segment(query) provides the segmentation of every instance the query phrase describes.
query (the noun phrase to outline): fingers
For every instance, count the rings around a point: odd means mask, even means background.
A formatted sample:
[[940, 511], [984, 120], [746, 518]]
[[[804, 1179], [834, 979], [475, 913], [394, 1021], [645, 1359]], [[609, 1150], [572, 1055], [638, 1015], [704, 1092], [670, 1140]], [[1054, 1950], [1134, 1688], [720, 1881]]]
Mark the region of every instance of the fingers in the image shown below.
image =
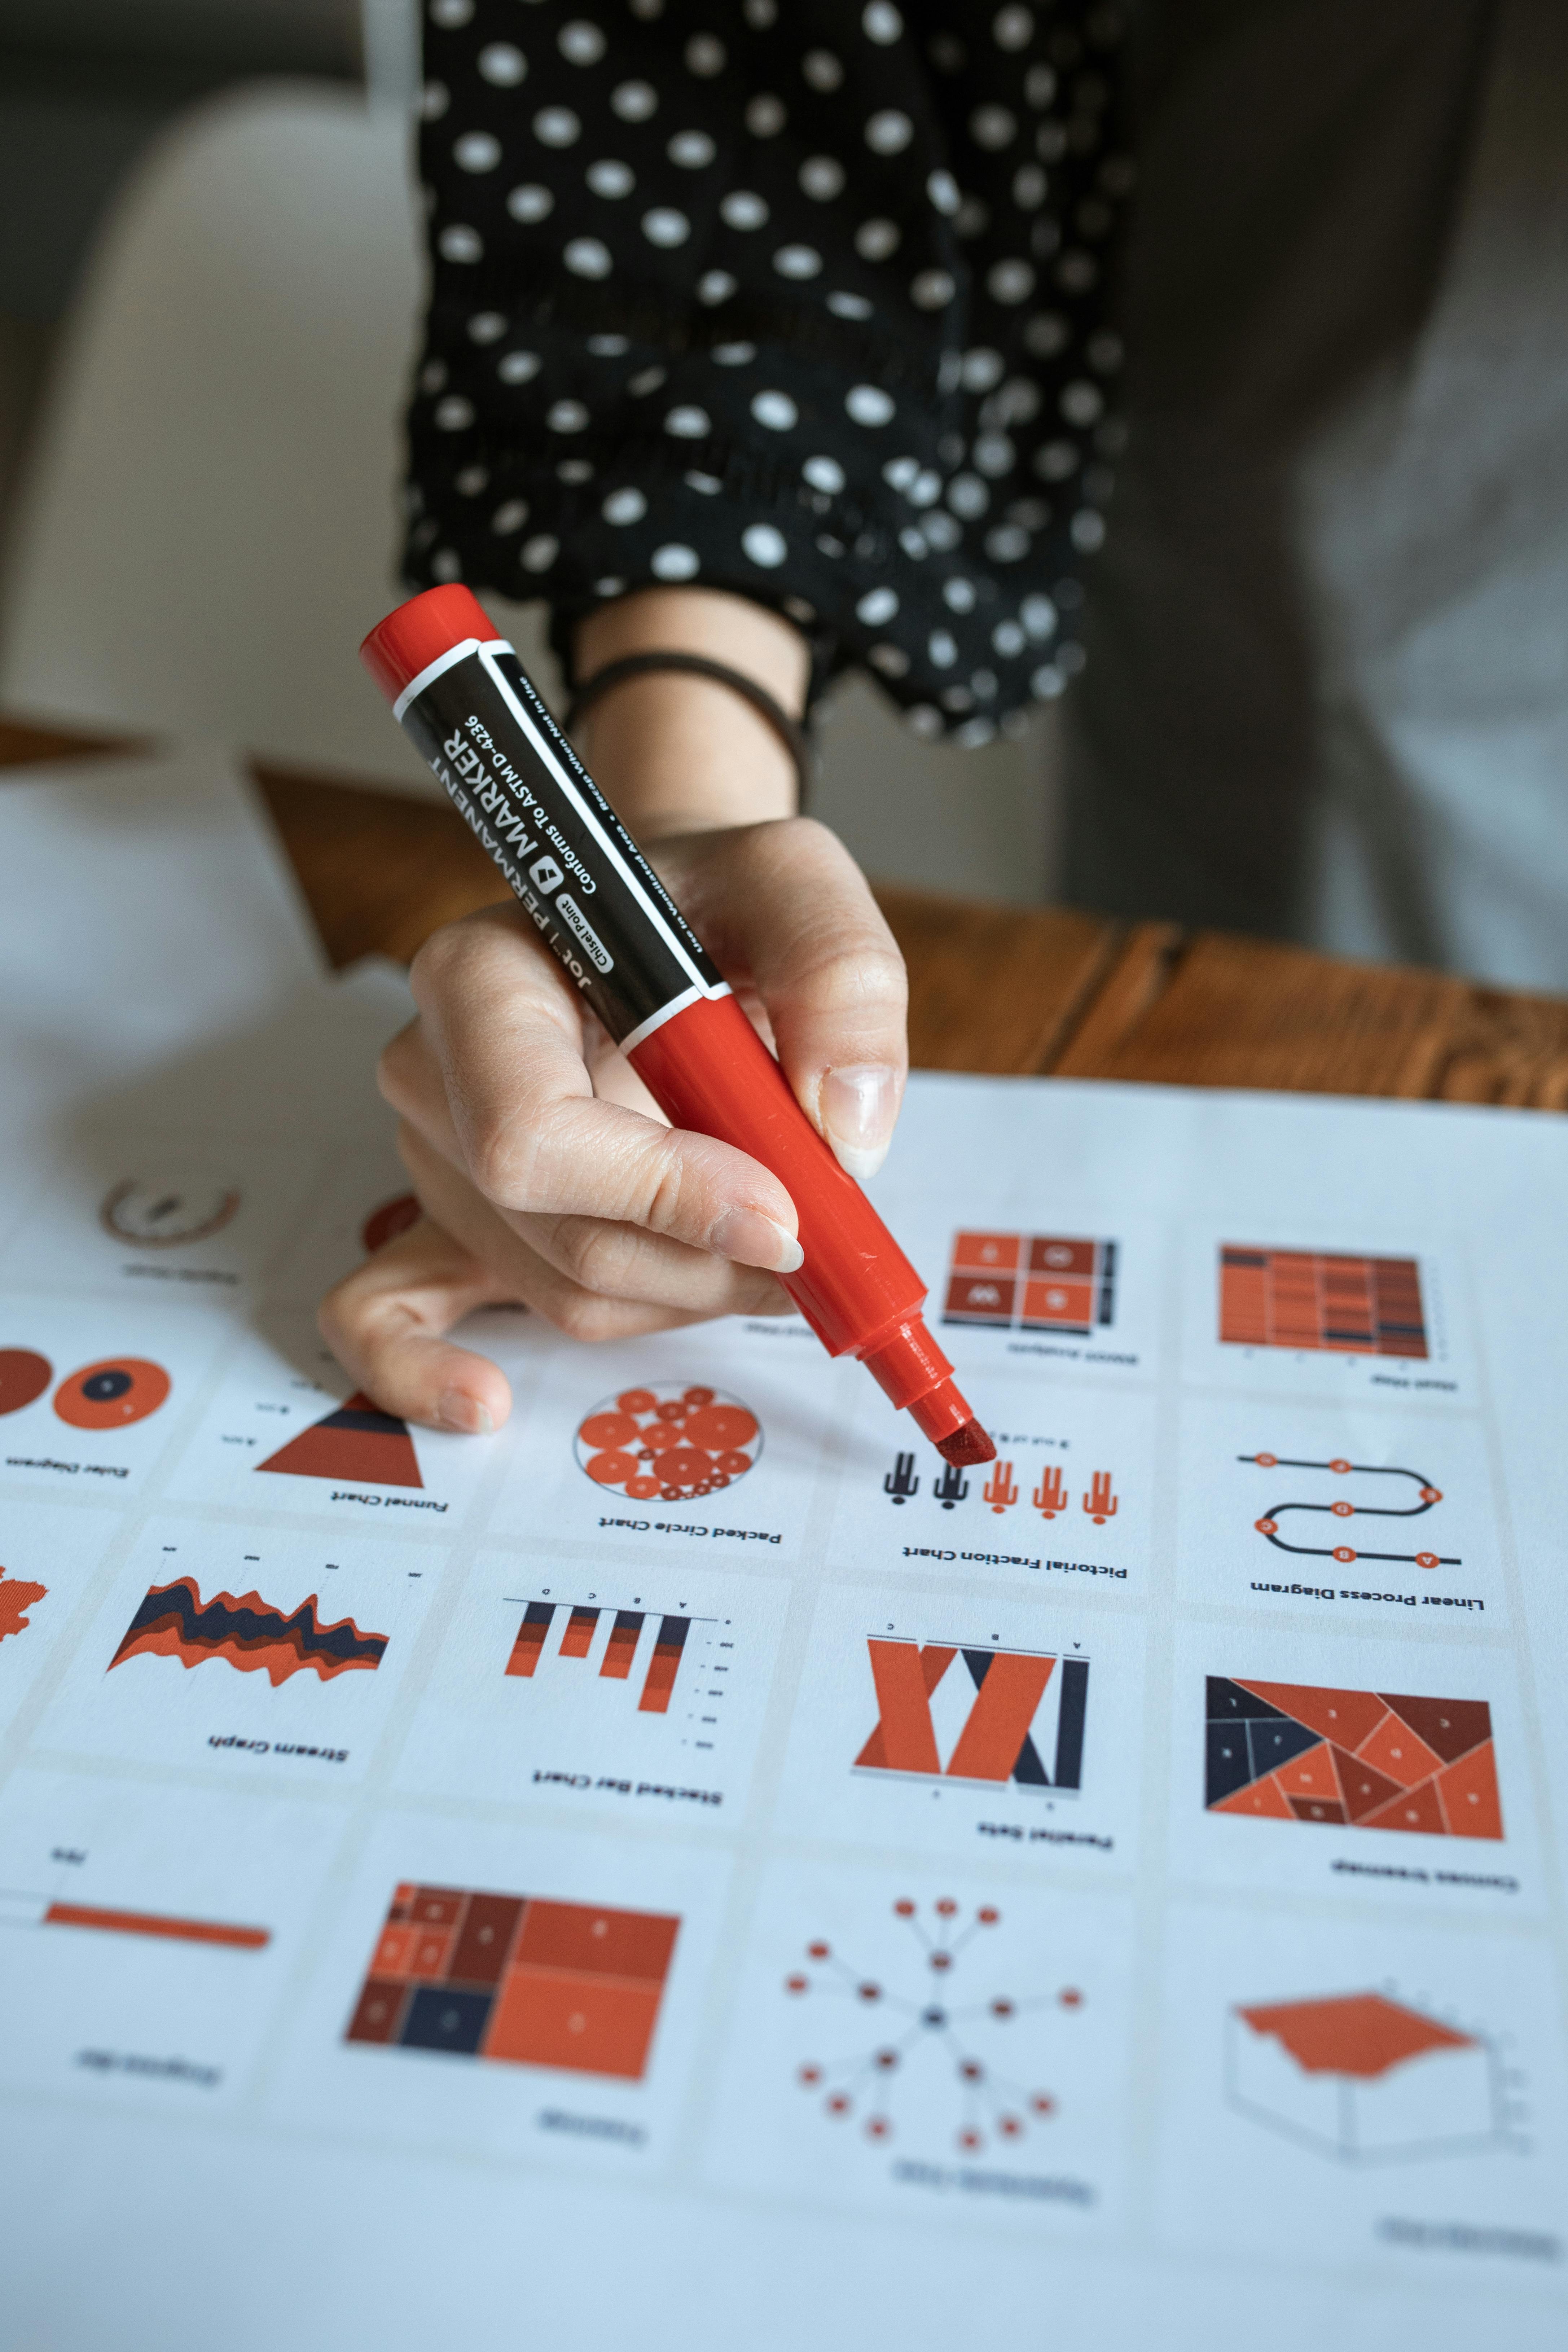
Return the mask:
[[447, 1109], [442, 1114], [418, 1047], [390, 1052], [382, 1069], [383, 1090], [442, 1150], [447, 1118], [460, 1161], [485, 1199], [502, 1212], [547, 1217], [584, 1217], [646, 1227], [656, 1235], [770, 1272], [793, 1272], [801, 1263], [795, 1209], [784, 1186], [756, 1161], [711, 1139], [671, 1129], [620, 1103], [596, 1098], [584, 1059], [581, 1011], [558, 971], [524, 936], [518, 919], [509, 910], [489, 910], [438, 932], [416, 958], [412, 977], [425, 1042], [434, 1058]]
[[317, 1315], [321, 1335], [358, 1387], [383, 1410], [431, 1427], [468, 1433], [488, 1433], [506, 1421], [511, 1406], [510, 1385], [497, 1365], [442, 1336], [469, 1312], [509, 1297], [482, 1264], [426, 1217], [388, 1244], [326, 1295]]
[[732, 1313], [753, 1315], [786, 1311], [789, 1303], [774, 1278], [637, 1228], [594, 1219], [502, 1216], [417, 1133], [405, 1129], [399, 1136], [399, 1150], [425, 1210], [491, 1276], [495, 1295], [522, 1301], [563, 1333], [587, 1341], [619, 1339], [702, 1318]]
[[833, 833], [812, 820], [795, 819], [669, 845], [660, 857], [677, 897], [731, 981], [749, 981], [765, 1005], [781, 1062], [802, 1104], [850, 1173], [864, 1179], [880, 1166], [890, 1140], [907, 1076], [907, 982], [902, 958], [862, 874]]

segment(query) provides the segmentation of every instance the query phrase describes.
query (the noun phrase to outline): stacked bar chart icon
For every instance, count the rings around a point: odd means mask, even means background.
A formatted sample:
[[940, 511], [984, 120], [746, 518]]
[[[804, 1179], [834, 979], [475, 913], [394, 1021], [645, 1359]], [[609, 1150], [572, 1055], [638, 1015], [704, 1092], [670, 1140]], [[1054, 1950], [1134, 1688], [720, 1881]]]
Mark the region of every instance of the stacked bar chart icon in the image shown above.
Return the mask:
[[[563, 1603], [546, 1600], [528, 1601], [505, 1668], [506, 1675], [531, 1680], [539, 1673], [557, 1615], [564, 1612], [565, 1620], [559, 1643], [549, 1660], [588, 1664], [602, 1619], [611, 1620], [597, 1671], [601, 1680], [628, 1680], [651, 1612], [634, 1609], [609, 1610], [592, 1605]], [[668, 1711], [693, 1618], [683, 1614], [659, 1614], [653, 1646], [637, 1699], [637, 1713], [663, 1714]]]

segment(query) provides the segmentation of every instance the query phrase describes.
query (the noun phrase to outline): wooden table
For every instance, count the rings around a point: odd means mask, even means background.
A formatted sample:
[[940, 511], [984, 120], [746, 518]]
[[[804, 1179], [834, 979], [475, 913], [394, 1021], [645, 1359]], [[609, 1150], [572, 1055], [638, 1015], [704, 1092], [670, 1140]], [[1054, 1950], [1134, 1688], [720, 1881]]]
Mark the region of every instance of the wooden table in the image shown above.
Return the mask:
[[[1568, 1000], [1490, 988], [1437, 973], [1352, 962], [1272, 943], [1155, 923], [1129, 923], [1068, 908], [1020, 909], [885, 886], [878, 894], [910, 965], [911, 1056], [921, 1067], [1499, 1103], [1561, 1110], [1568, 1107]], [[375, 950], [406, 961], [437, 925], [509, 895], [504, 884], [455, 814], [441, 804], [260, 762], [254, 772], [334, 966]], [[0, 765], [73, 758], [127, 746], [0, 719]]]

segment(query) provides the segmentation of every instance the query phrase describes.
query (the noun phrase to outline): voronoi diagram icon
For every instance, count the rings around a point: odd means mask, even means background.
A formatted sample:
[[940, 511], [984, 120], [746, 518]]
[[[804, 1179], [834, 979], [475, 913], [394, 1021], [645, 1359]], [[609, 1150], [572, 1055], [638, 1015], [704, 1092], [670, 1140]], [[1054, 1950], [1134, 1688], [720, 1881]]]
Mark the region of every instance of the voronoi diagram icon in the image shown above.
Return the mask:
[[797, 2069], [797, 2080], [832, 2119], [855, 2120], [871, 2141], [951, 2128], [953, 2144], [967, 2156], [995, 2143], [1016, 2141], [1058, 2111], [1057, 2095], [1005, 2070], [1028, 2057], [1016, 2045], [1020, 2021], [1043, 2011], [1077, 2011], [1084, 1998], [1074, 1987], [1025, 1999], [996, 1990], [989, 1932], [1001, 1924], [995, 1906], [979, 1906], [965, 1919], [962, 1906], [947, 1897], [924, 1907], [905, 1897], [891, 1905], [900, 1943], [884, 1975], [862, 1975], [824, 1938], [807, 1944], [805, 1966], [785, 1978], [786, 1993], [825, 2006], [816, 2044], [837, 2043], [841, 2055], [809, 2059]]

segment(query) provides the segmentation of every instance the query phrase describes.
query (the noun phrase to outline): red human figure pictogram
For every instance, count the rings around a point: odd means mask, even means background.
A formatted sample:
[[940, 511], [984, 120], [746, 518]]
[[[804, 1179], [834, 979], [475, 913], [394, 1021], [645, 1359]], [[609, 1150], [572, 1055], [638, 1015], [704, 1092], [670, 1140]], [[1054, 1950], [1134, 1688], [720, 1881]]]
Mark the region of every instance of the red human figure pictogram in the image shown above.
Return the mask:
[[984, 1500], [999, 1515], [1017, 1500], [1019, 1491], [1013, 1476], [1013, 1465], [1010, 1462], [998, 1461], [991, 1477], [983, 1489]]
[[1068, 1500], [1062, 1471], [1058, 1465], [1043, 1469], [1039, 1485], [1032, 1493], [1031, 1500], [1047, 1519], [1052, 1519], [1066, 1508]]
[[1092, 1517], [1097, 1525], [1102, 1525], [1109, 1517], [1116, 1515], [1120, 1504], [1112, 1490], [1111, 1474], [1096, 1472], [1091, 1474], [1090, 1492], [1082, 1497], [1082, 1509]]

